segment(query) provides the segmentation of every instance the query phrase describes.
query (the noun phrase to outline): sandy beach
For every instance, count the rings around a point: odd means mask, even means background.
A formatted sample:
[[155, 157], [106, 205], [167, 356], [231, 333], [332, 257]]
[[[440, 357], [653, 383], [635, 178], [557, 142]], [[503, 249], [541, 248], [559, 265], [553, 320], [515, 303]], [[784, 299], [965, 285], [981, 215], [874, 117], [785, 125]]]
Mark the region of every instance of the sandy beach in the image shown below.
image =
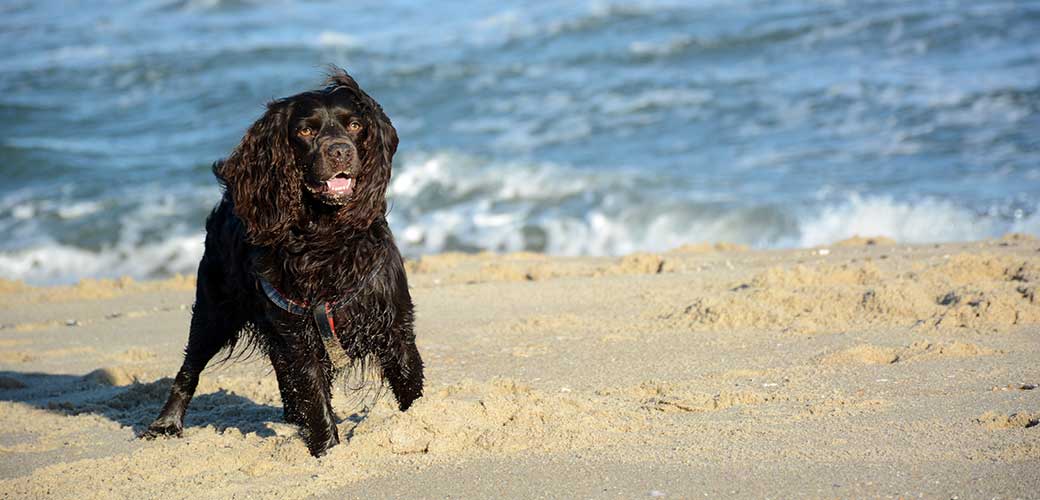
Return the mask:
[[426, 395], [406, 414], [395, 411], [388, 396], [357, 376], [339, 383], [335, 404], [345, 442], [320, 459], [310, 458], [294, 427], [283, 423], [277, 386], [267, 360], [259, 357], [208, 367], [189, 410], [183, 439], [143, 441], [134, 438], [156, 415], [181, 359], [195, 284], [191, 277], [158, 282], [86, 281], [74, 286], [40, 288], [0, 281], [0, 496], [7, 498], [464, 498], [511, 497], [1012, 498], [1040, 498], [1040, 240], [1010, 234], [999, 240], [936, 245], [900, 245], [882, 238], [858, 238], [807, 250], [752, 250], [736, 245], [687, 245], [666, 253], [607, 258], [567, 258], [530, 254], [438, 254], [407, 263], [417, 311], [417, 336], [427, 369]]

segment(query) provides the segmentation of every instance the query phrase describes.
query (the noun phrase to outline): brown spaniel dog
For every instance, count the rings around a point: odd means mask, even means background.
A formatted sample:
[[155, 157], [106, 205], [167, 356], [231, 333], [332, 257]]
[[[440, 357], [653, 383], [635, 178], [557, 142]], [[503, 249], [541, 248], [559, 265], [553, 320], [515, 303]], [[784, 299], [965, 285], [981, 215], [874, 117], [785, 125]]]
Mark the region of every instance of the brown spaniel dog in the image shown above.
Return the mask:
[[228, 158], [214, 165], [214, 173], [224, 188], [223, 197], [206, 221], [205, 251], [198, 269], [197, 289], [184, 360], [162, 411], [142, 437], [181, 436], [184, 415], [205, 365], [222, 349], [232, 350], [241, 339], [268, 354], [277, 377], [286, 421], [298, 425], [310, 452], [317, 457], [339, 442], [331, 401], [331, 387], [337, 371], [347, 364], [371, 360], [377, 364], [403, 412], [423, 393], [423, 364], [415, 343], [412, 305], [402, 259], [387, 223], [385, 195], [398, 142], [396, 131], [381, 107], [343, 70], [334, 68], [324, 87], [271, 102]]

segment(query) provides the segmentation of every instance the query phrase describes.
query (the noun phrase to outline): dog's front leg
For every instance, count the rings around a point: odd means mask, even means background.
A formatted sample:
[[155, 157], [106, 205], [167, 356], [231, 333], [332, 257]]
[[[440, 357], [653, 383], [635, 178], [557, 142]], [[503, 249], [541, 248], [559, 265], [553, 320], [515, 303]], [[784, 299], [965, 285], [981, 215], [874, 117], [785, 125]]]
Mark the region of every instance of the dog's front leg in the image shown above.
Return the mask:
[[333, 366], [317, 333], [313, 328], [303, 328], [284, 334], [286, 352], [284, 356], [286, 372], [284, 377], [279, 377], [279, 384], [289, 384], [280, 392], [293, 394], [302, 436], [311, 454], [317, 457], [322, 455], [330, 448], [339, 443], [339, 438], [331, 402], [331, 391], [333, 375]]
[[189, 336], [182, 365], [176, 376], [167, 400], [158, 416], [140, 437], [148, 440], [163, 436], [181, 437], [185, 412], [196, 390], [200, 374], [212, 358], [224, 347], [233, 344], [233, 340], [246, 322], [241, 311], [227, 306], [230, 300], [223, 292], [222, 274], [207, 252], [200, 263], [195, 302], [189, 330]]
[[303, 426], [304, 422], [299, 410], [299, 406], [298, 402], [301, 395], [294, 392], [296, 389], [290, 379], [292, 372], [292, 364], [288, 358], [288, 350], [279, 345], [269, 347], [269, 357], [276, 375], [283, 407], [283, 418], [286, 423]]
[[383, 376], [389, 385], [397, 401], [401, 411], [406, 411], [414, 401], [422, 396], [423, 384], [423, 363], [415, 343], [414, 336], [410, 330], [394, 332], [400, 340], [392, 349], [380, 354], [380, 362]]

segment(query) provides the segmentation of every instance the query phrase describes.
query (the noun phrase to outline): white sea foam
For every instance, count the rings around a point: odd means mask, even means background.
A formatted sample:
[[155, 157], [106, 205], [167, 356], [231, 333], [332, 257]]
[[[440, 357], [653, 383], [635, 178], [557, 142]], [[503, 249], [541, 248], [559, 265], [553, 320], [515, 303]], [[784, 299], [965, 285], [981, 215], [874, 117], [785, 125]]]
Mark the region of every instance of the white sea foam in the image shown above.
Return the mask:
[[1005, 231], [1014, 230], [1013, 226], [993, 218], [984, 217], [946, 201], [927, 199], [912, 202], [901, 202], [888, 197], [866, 197], [852, 194], [847, 201], [817, 209], [816, 213], [807, 216], [801, 224], [796, 245], [805, 247], [826, 244], [857, 235], [866, 236], [886, 236], [904, 243], [917, 243], [973, 240], [996, 236]]
[[83, 199], [70, 183], [41, 191], [27, 188], [0, 197], [0, 229], [7, 237], [0, 244], [0, 277], [38, 283], [71, 282], [84, 277], [114, 277], [126, 275], [141, 278], [161, 277], [176, 273], [192, 273], [201, 257], [203, 236], [202, 216], [219, 196], [216, 187], [200, 187], [186, 182], [167, 185], [151, 184], [116, 186], [101, 199]]
[[180, 273], [193, 273], [203, 252], [203, 235], [171, 237], [160, 241], [139, 246], [123, 245], [98, 251], [93, 251], [62, 244], [39, 246], [12, 252], [0, 252], [0, 277], [21, 280], [36, 284], [66, 283], [88, 277], [110, 277], [131, 276], [141, 278], [151, 278]]
[[391, 219], [407, 252], [423, 253], [457, 249], [487, 249], [499, 251], [538, 250], [561, 255], [616, 255], [638, 250], [663, 250], [694, 241], [732, 241], [764, 247], [823, 245], [856, 235], [885, 236], [909, 243], [971, 240], [997, 236], [1008, 231], [1040, 233], [1040, 214], [1011, 221], [974, 211], [943, 200], [927, 198], [903, 202], [886, 196], [848, 195], [843, 201], [813, 202], [802, 209], [761, 206], [723, 208], [692, 193], [640, 193], [631, 189], [631, 185], [645, 185], [633, 171], [602, 176], [553, 164], [493, 164], [463, 155], [441, 153], [404, 161], [391, 187], [396, 209]]
[[1027, 217], [1020, 217], [1014, 222], [1010, 228], [1010, 232], [1022, 233], [1040, 236], [1040, 212], [1037, 212]]

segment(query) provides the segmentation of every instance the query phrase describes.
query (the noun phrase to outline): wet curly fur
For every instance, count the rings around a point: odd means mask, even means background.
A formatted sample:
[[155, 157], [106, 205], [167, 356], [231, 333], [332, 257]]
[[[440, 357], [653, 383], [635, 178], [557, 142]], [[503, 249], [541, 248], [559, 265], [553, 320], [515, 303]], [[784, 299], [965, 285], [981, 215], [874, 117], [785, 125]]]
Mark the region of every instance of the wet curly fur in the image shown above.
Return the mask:
[[351, 361], [374, 360], [403, 412], [423, 393], [423, 365], [414, 341], [412, 304], [402, 260], [385, 219], [385, 195], [398, 142], [396, 131], [378, 103], [365, 93], [348, 73], [334, 67], [324, 88], [273, 101], [226, 160], [214, 164], [215, 175], [224, 188], [224, 196], [206, 221], [205, 252], [199, 265], [196, 296], [184, 360], [162, 411], [142, 437], [181, 436], [185, 411], [196, 388], [200, 372], [219, 351], [233, 348], [243, 339], [269, 356], [279, 385], [286, 421], [298, 425], [310, 452], [317, 457], [340, 441], [330, 400], [337, 368], [332, 359], [343, 354], [328, 351], [311, 315], [293, 315], [269, 301], [258, 283], [262, 277], [293, 301], [310, 304], [335, 301], [349, 293], [354, 299], [333, 313], [339, 346]]

